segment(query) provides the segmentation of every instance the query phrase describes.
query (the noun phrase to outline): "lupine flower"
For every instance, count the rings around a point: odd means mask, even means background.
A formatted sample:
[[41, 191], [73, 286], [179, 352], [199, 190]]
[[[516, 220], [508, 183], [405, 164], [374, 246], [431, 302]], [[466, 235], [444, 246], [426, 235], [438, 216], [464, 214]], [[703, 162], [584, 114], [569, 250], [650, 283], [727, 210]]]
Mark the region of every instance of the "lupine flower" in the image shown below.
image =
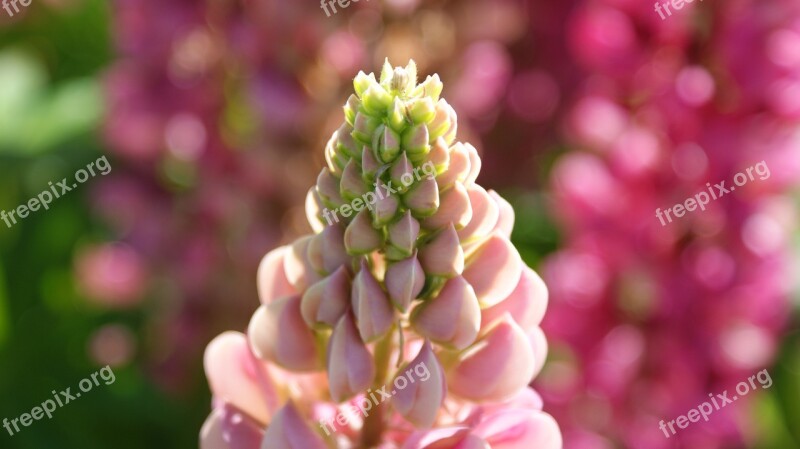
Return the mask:
[[[695, 2], [663, 21], [652, 11], [652, 4], [614, 1], [578, 2], [570, 21], [569, 37], [577, 64], [594, 74], [583, 81], [563, 124], [572, 150], [557, 161], [551, 176], [556, 218], [565, 236], [565, 247], [547, 259], [542, 272], [552, 290], [551, 309], [543, 324], [551, 338], [553, 358], [537, 382], [549, 408], [563, 426], [567, 449], [624, 447], [656, 449], [678, 447], [741, 448], [753, 433], [751, 396], [716, 412], [710, 421], [694, 424], [672, 436], [661, 433], [659, 420], [672, 420], [708, 399], [708, 394], [728, 390], [754, 373], [770, 366], [787, 316], [786, 245], [796, 211], [782, 195], [798, 178], [797, 127], [797, 117], [788, 105], [793, 90], [787, 87], [778, 103], [771, 94], [784, 89], [800, 67], [785, 45], [796, 33], [800, 10], [795, 2], [772, 1], [717, 4]], [[696, 211], [662, 226], [654, 212], [685, 201], [711, 184], [726, 180], [764, 160], [772, 172], [768, 179], [758, 179]]]
[[[265, 250], [308, 231], [301, 201], [323, 158], [318, 149], [330, 135], [359, 66], [382, 61], [384, 55], [403, 59], [414, 58], [423, 70], [443, 73], [456, 84], [449, 97], [462, 113], [461, 133], [480, 147], [476, 127], [487, 129], [498, 119], [493, 107], [510, 78], [509, 51], [505, 47], [525, 34], [521, 3], [477, 0], [431, 4], [424, 2], [353, 2], [346, 11], [327, 17], [318, 3], [269, 0], [255, 3], [241, 2], [230, 8], [207, 2], [166, 2], [159, 0], [124, 0], [113, 3], [114, 39], [118, 57], [106, 76], [107, 115], [104, 132], [115, 170], [93, 185], [93, 202], [98, 215], [110, 224], [114, 238], [130, 246], [155, 273], [138, 287], [154, 307], [142, 309], [149, 340], [163, 343], [142, 346], [142, 359], [158, 384], [171, 390], [197, 385], [190, 381], [193, 363], [213, 334], [245, 323], [255, 287], [244, 280], [251, 278]], [[390, 195], [376, 205], [376, 220], [394, 216], [400, 198]], [[409, 236], [396, 233], [392, 245], [402, 254], [410, 255]], [[433, 153], [446, 157], [447, 148], [433, 145]], [[370, 154], [360, 168], [368, 171]]]
[[[355, 92], [344, 105], [345, 123], [333, 134], [324, 151], [327, 163], [310, 192], [306, 210], [315, 233], [266, 254], [258, 274], [262, 305], [253, 316], [247, 335], [227, 333], [212, 342], [206, 354], [206, 369], [215, 399], [214, 411], [201, 432], [201, 448], [214, 449], [369, 447], [417, 449], [431, 448], [561, 448], [560, 432], [553, 419], [541, 412], [542, 400], [527, 386], [543, 362], [547, 349], [538, 326], [547, 296], [545, 285], [523, 262], [508, 238], [514, 212], [495, 194], [486, 192], [476, 184], [481, 162], [473, 146], [456, 142], [456, 113], [441, 96], [443, 85], [436, 74], [417, 84], [416, 64], [392, 68], [387, 60], [379, 77], [361, 72], [354, 79]], [[325, 419], [369, 401], [370, 411], [348, 421]], [[392, 400], [371, 404], [375, 392], [392, 388]], [[369, 193], [376, 195], [358, 207], [355, 201]], [[390, 207], [378, 207], [377, 202], [395, 198]], [[339, 223], [324, 221], [336, 210]], [[344, 244], [314, 241], [336, 238]], [[413, 372], [423, 377], [407, 380]]]

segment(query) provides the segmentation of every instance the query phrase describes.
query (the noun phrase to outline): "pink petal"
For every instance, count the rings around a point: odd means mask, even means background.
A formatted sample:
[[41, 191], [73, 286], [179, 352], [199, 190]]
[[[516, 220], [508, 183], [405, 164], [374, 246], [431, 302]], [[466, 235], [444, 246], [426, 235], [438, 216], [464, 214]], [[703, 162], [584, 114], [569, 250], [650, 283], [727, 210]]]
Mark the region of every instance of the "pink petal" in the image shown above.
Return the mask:
[[468, 152], [463, 144], [459, 143], [450, 148], [449, 164], [446, 170], [437, 177], [437, 182], [442, 189], [448, 188], [458, 182], [463, 183], [470, 171], [470, 161]]
[[[430, 428], [435, 422], [440, 408], [446, 396], [446, 383], [441, 365], [432, 350], [430, 343], [426, 341], [416, 358], [398, 372], [393, 383], [396, 392], [392, 398], [393, 403], [398, 412], [418, 428]], [[400, 377], [404, 377], [407, 387], [401, 389], [398, 387]]]
[[271, 251], [264, 256], [258, 268], [257, 277], [257, 282], [259, 298], [262, 304], [267, 304], [279, 298], [292, 295], [296, 293], [296, 291], [286, 276], [284, 268], [284, 260], [285, 256], [290, 249], [286, 246], [282, 246]]
[[486, 328], [496, 320], [500, 319], [505, 313], [510, 313], [516, 322], [525, 330], [538, 326], [544, 316], [548, 301], [548, 289], [538, 274], [525, 266], [522, 274], [517, 285], [510, 295], [497, 304], [482, 311], [482, 327]]
[[438, 229], [446, 226], [451, 223], [459, 230], [468, 224], [472, 216], [472, 211], [467, 191], [463, 184], [457, 182], [452, 188], [447, 190], [441, 194], [440, 205], [434, 214], [426, 218], [421, 221], [422, 226], [428, 229]]
[[411, 303], [421, 293], [425, 280], [425, 274], [416, 254], [408, 258], [390, 265], [385, 276], [385, 284], [390, 297], [397, 308], [403, 312], [407, 311]]
[[255, 359], [248, 346], [247, 338], [243, 334], [236, 332], [227, 332], [218, 336], [207, 346], [204, 356], [204, 365], [206, 374], [211, 390], [216, 398], [231, 404], [260, 422], [265, 423], [269, 420], [270, 410], [274, 410], [278, 396], [274, 386], [261, 362]]
[[284, 255], [284, 271], [289, 282], [296, 291], [303, 291], [310, 285], [322, 278], [315, 270], [308, 257], [308, 249], [313, 235], [307, 235], [296, 240], [289, 246], [287, 251]]
[[499, 217], [499, 208], [496, 202], [483, 188], [478, 185], [472, 185], [467, 190], [472, 210], [472, 217], [468, 224], [458, 232], [459, 238], [463, 242], [484, 237], [490, 234], [497, 224]]
[[510, 295], [519, 282], [522, 271], [524, 265], [519, 254], [510, 241], [503, 237], [494, 234], [471, 255], [463, 276], [474, 288], [482, 307], [489, 307], [497, 304]]
[[502, 320], [472, 346], [459, 356], [458, 362], [447, 371], [448, 379], [448, 386], [453, 393], [464, 398], [476, 401], [501, 401], [509, 398], [518, 393], [532, 380], [535, 369], [534, 352], [527, 335], [513, 320], [510, 315], [506, 315]]
[[563, 444], [559, 427], [553, 418], [549, 415], [541, 412], [535, 413], [528, 410], [506, 410], [488, 417], [474, 429], [474, 434], [483, 437], [490, 445], [492, 449], [561, 449]]
[[358, 333], [352, 315], [348, 314], [341, 318], [335, 329], [331, 338], [327, 364], [330, 392], [334, 401], [341, 402], [368, 388], [374, 380], [376, 375], [373, 358]]
[[383, 242], [383, 238], [380, 232], [373, 227], [369, 210], [363, 208], [347, 227], [344, 234], [344, 244], [348, 254], [353, 255], [357, 255], [366, 254], [379, 248]]
[[493, 190], [487, 191], [497, 205], [499, 210], [499, 216], [498, 221], [495, 227], [495, 231], [506, 238], [510, 238], [513, 229], [515, 218], [515, 214], [511, 204]]
[[448, 224], [448, 226], [435, 235], [432, 240], [428, 242], [420, 249], [419, 258], [421, 264], [427, 275], [450, 277], [462, 274], [464, 267], [464, 254], [458, 238], [457, 232], [452, 224]]
[[281, 299], [266, 305], [262, 305], [254, 314], [248, 328], [248, 335], [253, 352], [260, 358], [272, 361], [280, 366], [293, 371], [313, 371], [321, 369], [321, 361], [317, 350], [315, 336], [306, 324], [301, 313], [301, 298], [297, 295]]
[[360, 270], [354, 279], [351, 299], [357, 322], [357, 326], [364, 341], [371, 342], [383, 336], [392, 328], [394, 320], [394, 313], [390, 301], [371, 272], [366, 262], [362, 260]]
[[222, 407], [214, 410], [203, 425], [200, 434], [200, 449], [259, 449], [264, 432], [259, 424], [228, 403]]
[[322, 231], [326, 224], [330, 225], [331, 223], [325, 223], [320, 219], [322, 210], [324, 207], [314, 187], [311, 187], [307, 193], [305, 201], [305, 209], [306, 217], [314, 233], [318, 233]]
[[424, 302], [417, 307], [412, 314], [411, 321], [414, 327], [421, 335], [436, 342], [458, 350], [462, 350], [472, 344], [477, 336], [481, 321], [480, 309], [474, 290], [460, 275], [448, 281], [437, 296]]
[[263, 449], [328, 449], [323, 439], [310, 428], [301, 415], [293, 403], [289, 402], [286, 406], [279, 411], [267, 429], [261, 447]]
[[335, 326], [339, 320], [350, 307], [350, 280], [347, 270], [343, 266], [326, 278], [311, 286], [304, 294], [301, 301], [301, 313], [307, 325], [313, 328], [319, 325]]

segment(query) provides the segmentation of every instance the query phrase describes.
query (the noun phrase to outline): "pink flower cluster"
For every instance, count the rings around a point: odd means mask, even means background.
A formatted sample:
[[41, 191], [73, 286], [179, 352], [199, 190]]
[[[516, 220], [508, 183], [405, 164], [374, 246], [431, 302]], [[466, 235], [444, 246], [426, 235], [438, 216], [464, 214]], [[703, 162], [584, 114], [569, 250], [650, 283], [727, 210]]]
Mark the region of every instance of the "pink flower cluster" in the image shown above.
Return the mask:
[[[314, 233], [267, 253], [258, 270], [258, 289], [262, 304], [253, 316], [246, 335], [231, 332], [221, 335], [208, 346], [205, 359], [206, 372], [214, 397], [214, 410], [200, 433], [202, 449], [254, 449], [259, 447], [295, 449], [375, 447], [413, 449], [431, 448], [560, 449], [562, 436], [553, 418], [541, 411], [542, 402], [528, 384], [543, 365], [548, 347], [539, 325], [547, 303], [547, 290], [541, 279], [525, 265], [508, 239], [515, 216], [507, 201], [475, 184], [482, 163], [473, 146], [455, 142], [457, 124], [454, 110], [439, 96], [443, 87], [436, 74], [418, 85], [413, 60], [406, 68], [385, 65], [379, 78], [361, 73], [354, 80], [355, 92], [345, 104], [345, 122], [331, 137], [325, 151], [327, 164], [307, 196], [306, 211]], [[436, 175], [405, 186], [343, 222], [323, 227], [320, 214], [323, 205], [334, 208], [375, 186], [377, 190], [428, 162], [436, 168]], [[431, 376], [411, 384], [375, 406], [365, 418], [337, 422], [333, 433], [325, 426], [363, 400], [370, 390], [380, 390], [413, 366], [423, 365]]]
[[[569, 21], [568, 34], [572, 56], [587, 72], [562, 126], [573, 150], [558, 160], [551, 175], [556, 213], [565, 235], [565, 246], [546, 261], [543, 273], [552, 291], [552, 308], [543, 326], [553, 341], [552, 360], [537, 384], [555, 417], [563, 424], [567, 449], [600, 448], [742, 447], [752, 430], [744, 416], [753, 411], [744, 399], [699, 425], [681, 431], [667, 439], [658, 428], [659, 421], [698, 405], [712, 392], [731, 388], [743, 377], [771, 365], [787, 315], [789, 255], [787, 249], [797, 212], [784, 193], [797, 184], [800, 171], [798, 93], [800, 89], [800, 4], [780, 0], [695, 3], [694, 8], [663, 22], [653, 13], [651, 3], [625, 0], [579, 2]], [[762, 160], [773, 170], [769, 180], [744, 186], [709, 205], [707, 209], [662, 228], [653, 210], [667, 207]]]

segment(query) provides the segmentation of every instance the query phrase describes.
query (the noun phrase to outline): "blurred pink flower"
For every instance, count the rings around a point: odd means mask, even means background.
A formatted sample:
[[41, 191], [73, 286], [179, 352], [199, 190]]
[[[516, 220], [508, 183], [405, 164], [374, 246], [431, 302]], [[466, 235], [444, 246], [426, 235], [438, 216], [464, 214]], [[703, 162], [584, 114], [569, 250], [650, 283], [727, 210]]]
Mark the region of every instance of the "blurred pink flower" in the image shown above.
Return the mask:
[[143, 259], [131, 247], [121, 244], [105, 244], [98, 246], [83, 248], [77, 256], [75, 264], [76, 279], [78, 283], [78, 288], [89, 300], [111, 308], [127, 308], [135, 306], [143, 299], [147, 287], [148, 277]]

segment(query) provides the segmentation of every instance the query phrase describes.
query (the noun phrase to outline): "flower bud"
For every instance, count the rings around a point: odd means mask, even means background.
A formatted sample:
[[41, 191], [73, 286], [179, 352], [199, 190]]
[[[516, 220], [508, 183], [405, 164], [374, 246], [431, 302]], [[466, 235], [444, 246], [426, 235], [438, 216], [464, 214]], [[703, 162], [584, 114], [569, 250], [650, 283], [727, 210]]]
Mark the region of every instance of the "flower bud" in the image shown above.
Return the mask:
[[[455, 128], [456, 124], [453, 118], [456, 115], [452, 108], [444, 99], [439, 99], [436, 105], [433, 119], [428, 123], [429, 137], [432, 141], [441, 137], [445, 143], [449, 145], [453, 139], [444, 139], [450, 131]], [[455, 135], [453, 132], [453, 138]]]
[[389, 127], [383, 127], [375, 136], [379, 139], [373, 143], [373, 147], [377, 148], [379, 156], [384, 163], [388, 163], [392, 161], [397, 157], [401, 150], [400, 143], [400, 137], [398, 133]]
[[[322, 231], [326, 223], [323, 223], [321, 216], [323, 206], [315, 188], [311, 187], [307, 193], [305, 201], [305, 211], [307, 220], [315, 233]], [[331, 224], [330, 221], [326, 224]], [[329, 221], [329, 219], [325, 220]]]
[[[437, 138], [432, 145], [431, 151], [428, 155], [427, 160], [434, 165], [436, 173], [443, 173], [449, 165], [450, 161], [450, 151], [446, 144], [442, 138]], [[440, 181], [438, 178], [437, 183]]]
[[356, 328], [352, 315], [348, 313], [342, 316], [335, 328], [331, 337], [327, 365], [331, 398], [336, 402], [341, 402], [365, 390], [373, 383], [376, 373], [373, 358]]
[[375, 157], [374, 153], [370, 147], [365, 145], [363, 146], [361, 160], [362, 180], [370, 185], [374, 182], [376, 173], [381, 166]]
[[512, 244], [505, 238], [495, 234], [485, 242], [470, 256], [463, 274], [465, 278], [474, 288], [482, 307], [489, 307], [497, 304], [510, 295], [517, 285], [524, 265], [519, 254]]
[[437, 176], [437, 181], [443, 189], [448, 188], [458, 182], [464, 183], [470, 171], [471, 164], [467, 150], [462, 143], [458, 143], [449, 149], [449, 163], [445, 171]]
[[376, 227], [381, 227], [389, 223], [394, 219], [399, 207], [399, 200], [396, 194], [391, 193], [379, 183], [375, 191], [376, 198], [377, 198], [373, 209], [373, 225]]
[[450, 146], [455, 140], [458, 128], [458, 124], [456, 111], [448, 104], [446, 107], [450, 122], [450, 126], [446, 133], [442, 136], [445, 141]]
[[422, 267], [417, 258], [416, 253], [413, 256], [390, 265], [385, 276], [385, 282], [387, 290], [392, 301], [400, 311], [406, 312], [412, 301], [418, 297], [425, 283], [425, 274]]
[[264, 438], [260, 448], [267, 449], [328, 449], [328, 448], [321, 436], [316, 433], [306, 424], [305, 420], [300, 414], [293, 402], [290, 401], [277, 413], [265, 432]]
[[401, 67], [396, 67], [393, 72], [390, 83], [390, 89], [399, 93], [404, 93], [408, 88], [409, 82], [410, 80], [407, 72]]
[[448, 280], [437, 296], [422, 303], [412, 312], [411, 321], [415, 330], [424, 337], [453, 349], [461, 350], [472, 344], [477, 337], [481, 321], [481, 313], [474, 290], [460, 275]]
[[329, 169], [323, 168], [317, 179], [316, 189], [319, 196], [325, 206], [335, 209], [345, 202], [340, 195], [339, 180], [333, 175]]
[[377, 84], [377, 80], [375, 78], [373, 74], [366, 75], [363, 71], [359, 71], [353, 81], [355, 93], [359, 98], [363, 96], [364, 92], [372, 85]]
[[346, 122], [352, 127], [355, 121], [355, 116], [360, 106], [361, 102], [355, 94], [351, 94], [343, 108]]
[[385, 335], [393, 327], [394, 313], [388, 298], [371, 272], [366, 262], [362, 260], [360, 269], [354, 280], [351, 299], [356, 318], [359, 331], [362, 338], [365, 342], [371, 342]]
[[465, 146], [467, 150], [470, 161], [470, 171], [465, 181], [465, 186], [471, 186], [476, 180], [479, 175], [482, 163], [481, 159], [475, 147], [467, 143]]
[[439, 190], [436, 182], [434, 178], [423, 178], [409, 191], [403, 195], [403, 202], [412, 212], [415, 217], [426, 217], [436, 213], [439, 207]]
[[397, 97], [395, 97], [391, 106], [388, 112], [387, 122], [388, 126], [397, 132], [403, 130], [408, 123], [405, 115], [403, 102]]
[[535, 368], [534, 352], [527, 335], [513, 320], [510, 316], [506, 315], [470, 348], [463, 352], [455, 363], [447, 371], [448, 387], [455, 394], [468, 400], [496, 402], [506, 400], [526, 387], [533, 377]]
[[443, 89], [443, 85], [438, 74], [429, 75], [429, 76], [413, 90], [412, 95], [415, 96], [422, 96], [429, 97], [434, 102], [438, 102]]
[[456, 229], [460, 229], [467, 225], [470, 221], [472, 216], [472, 211], [468, 193], [464, 186], [460, 183], [456, 183], [454, 187], [441, 194], [441, 198], [439, 207], [433, 215], [421, 221], [422, 226], [428, 229], [435, 229], [443, 227], [450, 223], [454, 225]]
[[306, 324], [301, 313], [301, 299], [299, 295], [295, 295], [277, 300], [267, 305], [263, 305], [254, 313], [248, 328], [248, 334], [252, 350], [259, 358], [269, 360], [287, 369], [295, 371], [314, 371], [321, 368], [321, 360], [318, 353], [314, 334]]
[[324, 154], [327, 166], [330, 172], [337, 178], [340, 176], [342, 171], [348, 160], [347, 156], [337, 150], [337, 145], [338, 137], [336, 132], [334, 132], [331, 137], [326, 143]]
[[357, 255], [366, 254], [380, 248], [383, 242], [383, 238], [380, 232], [373, 227], [371, 223], [369, 210], [363, 208], [356, 216], [353, 220], [347, 227], [344, 234], [344, 244], [348, 254], [353, 255]]
[[[432, 350], [430, 342], [426, 341], [419, 353], [410, 363], [398, 371], [393, 384], [397, 387], [401, 376], [407, 386], [403, 388], [398, 388], [392, 399], [395, 409], [417, 428], [429, 428], [433, 426], [447, 393], [447, 386], [441, 365]], [[420, 377], [419, 370], [428, 377]]]
[[361, 176], [360, 168], [357, 162], [351, 159], [345, 167], [340, 182], [340, 196], [349, 202], [356, 198], [360, 198], [366, 193], [368, 189]]
[[406, 191], [414, 182], [414, 177], [413, 166], [408, 159], [404, 151], [394, 162], [390, 170], [390, 179], [398, 187], [398, 191], [402, 193]]
[[336, 142], [336, 151], [343, 154], [349, 158], [359, 158], [361, 154], [361, 145], [359, 145], [351, 135], [353, 128], [345, 122], [335, 133], [337, 139]]
[[515, 218], [514, 210], [508, 201], [507, 201], [493, 190], [490, 190], [488, 193], [497, 204], [499, 211], [498, 221], [494, 230], [506, 238], [510, 238], [513, 229]]
[[313, 283], [322, 278], [316, 271], [309, 258], [309, 247], [312, 237], [310, 235], [299, 238], [292, 243], [284, 255], [284, 270], [286, 278], [296, 291], [300, 291], [304, 290]]
[[409, 117], [414, 124], [428, 123], [434, 118], [436, 113], [434, 101], [428, 97], [423, 97], [411, 101], [408, 107]]
[[427, 275], [440, 276], [450, 278], [461, 274], [464, 269], [464, 254], [458, 239], [459, 238], [452, 223], [435, 235], [431, 241], [421, 247], [419, 254], [420, 262]]
[[384, 87], [376, 83], [370, 85], [361, 97], [362, 105], [367, 112], [373, 115], [377, 115], [384, 114], [392, 103], [393, 97]]
[[548, 343], [543, 331], [539, 326], [535, 326], [528, 331], [529, 340], [533, 349], [535, 365], [534, 366], [534, 377], [538, 375], [543, 367], [548, 353]]
[[415, 247], [417, 238], [418, 238], [420, 229], [419, 222], [412, 217], [410, 210], [407, 210], [401, 218], [396, 222], [388, 226], [388, 238], [390, 243], [397, 253], [405, 257], [411, 255]]
[[301, 303], [301, 312], [305, 322], [310, 327], [317, 327], [321, 325], [335, 326], [350, 307], [350, 280], [345, 267], [340, 267], [333, 274], [309, 287], [303, 295]]
[[428, 129], [425, 125], [421, 124], [409, 127], [405, 132], [404, 130], [401, 140], [402, 146], [408, 154], [409, 158], [416, 164], [422, 162], [430, 150]]
[[377, 117], [371, 116], [359, 111], [356, 115], [354, 129], [352, 135], [356, 140], [365, 145], [371, 145], [372, 143], [373, 136], [376, 130], [381, 124], [381, 119]]
[[497, 224], [499, 217], [499, 209], [497, 204], [483, 188], [476, 184], [467, 188], [472, 212], [472, 216], [469, 222], [463, 229], [459, 230], [458, 234], [461, 241], [467, 243], [484, 237], [489, 235]]
[[287, 246], [282, 246], [271, 251], [264, 256], [259, 265], [257, 273], [257, 285], [259, 298], [262, 304], [267, 304], [279, 298], [292, 295], [296, 293], [295, 289], [289, 281], [286, 276], [284, 268], [284, 259], [286, 254], [289, 249]]
[[344, 243], [344, 236], [345, 230], [343, 226], [338, 223], [334, 225], [328, 226], [319, 234], [315, 238], [321, 239], [322, 265], [322, 269], [325, 274], [331, 273], [341, 266], [350, 266], [351, 259], [346, 250]]
[[522, 274], [517, 285], [510, 295], [497, 304], [482, 311], [482, 328], [487, 327], [507, 313], [519, 324], [522, 329], [528, 330], [539, 325], [544, 315], [548, 301], [548, 290], [541, 278], [530, 268], [524, 267]]

